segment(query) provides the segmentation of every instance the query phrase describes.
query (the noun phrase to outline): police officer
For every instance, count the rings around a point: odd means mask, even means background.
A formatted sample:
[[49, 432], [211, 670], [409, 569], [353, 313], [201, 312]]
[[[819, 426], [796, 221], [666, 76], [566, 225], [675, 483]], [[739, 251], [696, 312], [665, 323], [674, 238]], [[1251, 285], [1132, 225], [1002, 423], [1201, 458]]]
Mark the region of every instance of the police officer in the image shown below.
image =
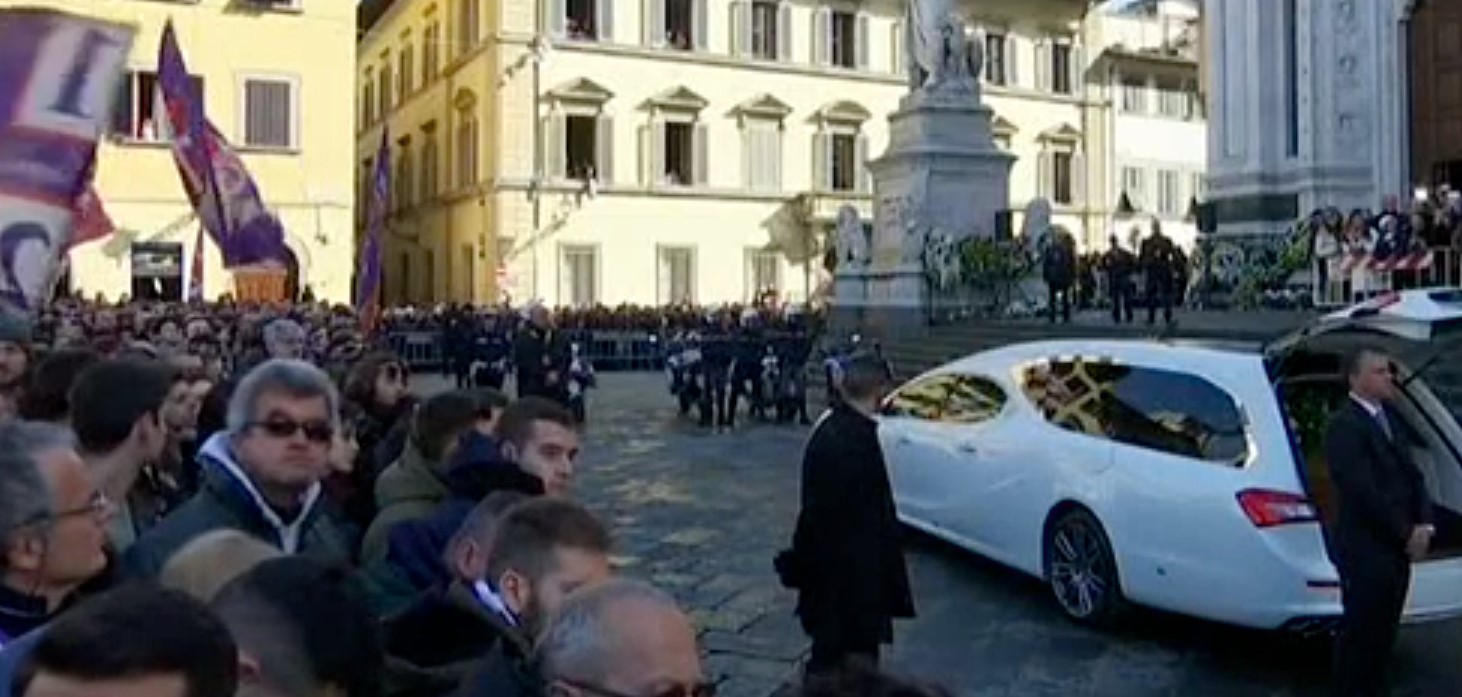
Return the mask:
[[1136, 257], [1121, 246], [1116, 235], [1112, 235], [1109, 239], [1110, 248], [1102, 257], [1102, 267], [1106, 275], [1109, 294], [1112, 306], [1112, 316], [1114, 323], [1133, 322], [1132, 296], [1133, 292], [1132, 279], [1136, 264]]
[[762, 317], [753, 309], [748, 309], [742, 314], [740, 326], [736, 329], [733, 344], [734, 356], [732, 365], [730, 398], [725, 426], [733, 426], [740, 400], [746, 397], [750, 407], [750, 416], [764, 419], [764, 391], [762, 385], [762, 359], [765, 354], [766, 341], [760, 324]]
[[1139, 262], [1145, 275], [1148, 310], [1148, 325], [1154, 324], [1158, 306], [1162, 307], [1165, 323], [1172, 323], [1174, 280], [1174, 269], [1176, 265], [1176, 249], [1171, 241], [1164, 235], [1158, 222], [1154, 219], [1150, 236], [1141, 243], [1139, 254]]
[[736, 356], [736, 330], [731, 315], [724, 311], [709, 322], [702, 336], [702, 367], [705, 386], [700, 417], [701, 426], [711, 426], [713, 415], [715, 426], [730, 427], [733, 423], [733, 416], [728, 409], [729, 405], [728, 390], [731, 372]]

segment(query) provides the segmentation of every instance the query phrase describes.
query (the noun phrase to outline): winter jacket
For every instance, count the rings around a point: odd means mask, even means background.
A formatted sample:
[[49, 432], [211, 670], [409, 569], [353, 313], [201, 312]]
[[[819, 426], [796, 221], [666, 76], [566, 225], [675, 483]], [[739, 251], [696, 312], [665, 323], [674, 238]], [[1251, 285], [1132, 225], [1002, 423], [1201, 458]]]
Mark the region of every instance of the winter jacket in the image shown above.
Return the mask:
[[215, 529], [234, 529], [257, 538], [288, 554], [305, 553], [331, 563], [348, 564], [351, 560], [350, 545], [345, 536], [323, 512], [320, 502], [322, 488], [317, 482], [303, 494], [300, 511], [288, 519], [266, 502], [251, 478], [236, 460], [227, 433], [219, 433], [208, 439], [198, 453], [202, 482], [199, 492], [139, 539], [125, 554], [124, 564], [130, 576], [146, 579], [155, 578], [172, 555], [196, 537]]
[[361, 557], [367, 564], [385, 558], [390, 530], [399, 523], [428, 517], [450, 494], [442, 464], [428, 460], [413, 443], [408, 443], [401, 457], [384, 471], [376, 482], [375, 495], [378, 512], [366, 533], [362, 542]]

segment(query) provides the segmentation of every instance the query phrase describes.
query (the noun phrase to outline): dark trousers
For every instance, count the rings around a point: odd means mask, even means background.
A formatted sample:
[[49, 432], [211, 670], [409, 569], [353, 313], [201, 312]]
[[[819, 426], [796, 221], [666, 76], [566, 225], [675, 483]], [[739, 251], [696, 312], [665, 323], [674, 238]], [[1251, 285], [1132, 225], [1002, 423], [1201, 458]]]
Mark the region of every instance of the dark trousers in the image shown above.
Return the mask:
[[1158, 308], [1161, 307], [1165, 323], [1172, 323], [1173, 299], [1173, 283], [1160, 281], [1149, 281], [1146, 287], [1148, 308], [1148, 324], [1154, 324]]
[[1109, 283], [1112, 308], [1112, 316], [1114, 323], [1133, 322], [1133, 311], [1132, 302], [1133, 291], [1130, 280], [1124, 278], [1120, 280], [1111, 279]]
[[1054, 323], [1057, 318], [1058, 308], [1063, 323], [1071, 323], [1071, 286], [1059, 286], [1048, 283], [1048, 320]]
[[834, 674], [852, 664], [859, 664], [876, 669], [880, 659], [880, 649], [877, 643], [850, 642], [838, 637], [813, 637], [810, 654], [805, 670], [807, 678], [814, 678]]
[[1336, 643], [1334, 670], [1334, 686], [1336, 697], [1380, 697], [1388, 694], [1387, 672], [1410, 582], [1410, 565], [1403, 556], [1392, 560], [1365, 559], [1342, 565], [1341, 572], [1344, 612], [1340, 635]]

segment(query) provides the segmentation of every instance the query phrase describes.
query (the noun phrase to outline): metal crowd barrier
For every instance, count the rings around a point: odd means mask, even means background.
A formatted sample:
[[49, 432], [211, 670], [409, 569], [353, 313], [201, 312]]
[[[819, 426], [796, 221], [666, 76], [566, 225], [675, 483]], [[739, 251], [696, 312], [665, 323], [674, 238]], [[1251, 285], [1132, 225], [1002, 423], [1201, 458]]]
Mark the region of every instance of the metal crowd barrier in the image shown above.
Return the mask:
[[1442, 286], [1462, 287], [1462, 251], [1455, 248], [1435, 248], [1430, 251], [1432, 261], [1427, 267], [1385, 271], [1375, 270], [1363, 264], [1348, 269], [1343, 268], [1339, 258], [1318, 262], [1329, 263], [1327, 283], [1321, 284], [1318, 273], [1311, 272], [1314, 302], [1317, 307], [1342, 307], [1383, 293], [1411, 288]]
[[388, 336], [388, 340], [393, 352], [400, 356], [407, 366], [415, 370], [421, 369], [440, 370], [443, 363], [443, 336], [440, 331], [415, 330], [391, 332]]
[[[663, 341], [657, 333], [642, 331], [610, 331], [572, 330], [567, 333], [568, 340], [579, 344], [581, 355], [591, 361], [597, 371], [652, 371], [664, 369], [664, 355]], [[408, 366], [415, 370], [440, 370], [445, 359], [443, 333], [435, 330], [402, 330], [388, 333], [388, 342], [392, 350], [399, 355]]]

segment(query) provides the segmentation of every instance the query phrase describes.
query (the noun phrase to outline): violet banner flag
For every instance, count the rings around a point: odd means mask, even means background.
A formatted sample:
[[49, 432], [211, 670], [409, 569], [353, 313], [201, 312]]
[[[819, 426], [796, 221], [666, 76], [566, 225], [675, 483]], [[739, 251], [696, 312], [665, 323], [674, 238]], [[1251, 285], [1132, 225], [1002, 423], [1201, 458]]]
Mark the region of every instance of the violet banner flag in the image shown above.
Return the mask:
[[204, 249], [205, 237], [203, 228], [200, 224], [196, 235], [191, 255], [191, 260], [188, 278], [187, 298], [189, 302], [200, 303], [204, 300], [203, 290], [204, 274]]
[[31, 8], [0, 8], [0, 302], [8, 311], [34, 311], [49, 301], [64, 254], [73, 237], [77, 202], [89, 185], [98, 138], [109, 117], [135, 33], [134, 27], [56, 11]]
[[201, 224], [220, 249], [226, 268], [271, 264], [284, 264], [287, 257], [282, 226], [279, 220], [265, 208], [258, 188], [241, 159], [218, 130], [206, 117], [201, 95], [196, 91], [197, 83], [190, 78], [170, 20], [164, 28], [159, 49], [157, 78], [172, 136], [172, 150], [184, 187]]
[[105, 238], [115, 232], [116, 228], [94, 187], [88, 186], [78, 198], [75, 203], [73, 231], [66, 245], [67, 250], [85, 243]]
[[367, 233], [358, 264], [359, 274], [355, 291], [355, 305], [363, 330], [368, 334], [374, 330], [379, 313], [379, 294], [382, 271], [382, 260], [381, 237], [384, 231], [388, 210], [390, 190], [390, 157], [389, 130], [383, 127], [381, 141], [372, 176], [368, 205]]

